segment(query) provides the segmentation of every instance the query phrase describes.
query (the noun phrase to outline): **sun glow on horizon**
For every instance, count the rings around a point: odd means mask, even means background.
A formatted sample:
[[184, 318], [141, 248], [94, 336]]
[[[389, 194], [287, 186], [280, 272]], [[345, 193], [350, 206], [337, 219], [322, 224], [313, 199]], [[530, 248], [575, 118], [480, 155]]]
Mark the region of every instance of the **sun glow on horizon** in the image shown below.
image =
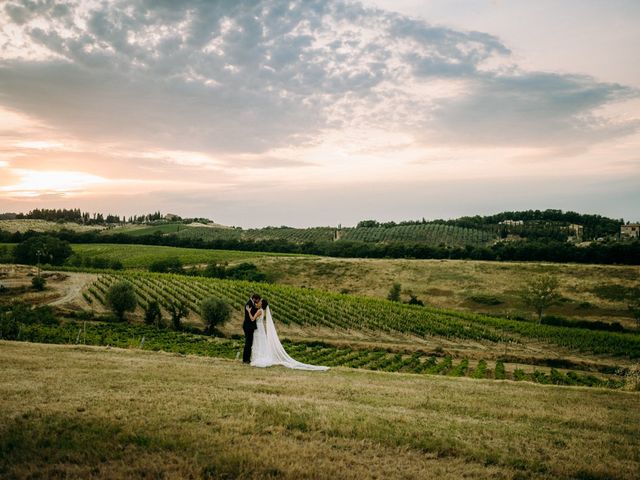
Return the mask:
[[108, 179], [94, 175], [76, 171], [40, 171], [21, 169], [12, 169], [12, 173], [16, 175], [20, 180], [10, 185], [0, 187], [0, 192], [5, 192], [15, 197], [35, 197], [45, 194], [67, 194], [80, 192], [88, 188], [109, 183]]

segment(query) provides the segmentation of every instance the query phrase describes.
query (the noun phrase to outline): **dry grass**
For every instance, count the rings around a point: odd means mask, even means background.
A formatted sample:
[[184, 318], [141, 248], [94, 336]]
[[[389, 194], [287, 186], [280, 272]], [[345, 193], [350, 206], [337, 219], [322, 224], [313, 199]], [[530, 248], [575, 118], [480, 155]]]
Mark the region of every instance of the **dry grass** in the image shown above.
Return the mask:
[[640, 415], [637, 394], [594, 389], [543, 387], [539, 385], [333, 369], [326, 373], [250, 368], [231, 361], [126, 350], [0, 342], [0, 477], [136, 478], [622, 478], [636, 478], [640, 467]]
[[[579, 264], [558, 264], [535, 262], [497, 262], [462, 260], [346, 259], [311, 257], [307, 258], [264, 258], [259, 261], [260, 268], [268, 272], [275, 281], [287, 284], [382, 298], [386, 298], [392, 283], [402, 283], [404, 300], [408, 300], [408, 290], [412, 292], [428, 304], [437, 307], [467, 310], [477, 312], [508, 312], [520, 314], [531, 314], [522, 306], [517, 290], [533, 275], [551, 272], [559, 278], [564, 301], [547, 312], [574, 318], [608, 321], [618, 321], [629, 328], [635, 325], [627, 308], [627, 302], [609, 300], [595, 295], [593, 289], [606, 284], [630, 286], [640, 286], [640, 266], [583, 265]], [[473, 302], [470, 297], [481, 294], [495, 296], [504, 303], [493, 306]]]

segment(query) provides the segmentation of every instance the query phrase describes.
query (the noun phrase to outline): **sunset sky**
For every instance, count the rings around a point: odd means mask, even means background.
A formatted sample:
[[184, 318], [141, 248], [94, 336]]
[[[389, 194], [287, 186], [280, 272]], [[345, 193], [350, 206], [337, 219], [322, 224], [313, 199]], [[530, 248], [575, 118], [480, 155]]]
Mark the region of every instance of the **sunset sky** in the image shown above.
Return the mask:
[[227, 225], [352, 225], [364, 218], [391, 220], [446, 218], [511, 210], [556, 208], [640, 221], [640, 3], [636, 0], [478, 0], [260, 1], [24, 1], [0, 2], [0, 212], [48, 208], [70, 208], [126, 215], [159, 210], [186, 216], [203, 216]]

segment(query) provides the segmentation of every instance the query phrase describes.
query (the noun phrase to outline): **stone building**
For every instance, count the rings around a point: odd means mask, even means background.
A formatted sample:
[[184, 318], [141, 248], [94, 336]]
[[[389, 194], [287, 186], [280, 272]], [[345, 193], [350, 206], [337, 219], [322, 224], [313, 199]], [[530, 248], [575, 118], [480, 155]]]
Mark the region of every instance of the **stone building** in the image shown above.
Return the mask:
[[630, 224], [621, 225], [621, 230], [620, 232], [621, 238], [640, 238], [640, 223], [628, 223]]

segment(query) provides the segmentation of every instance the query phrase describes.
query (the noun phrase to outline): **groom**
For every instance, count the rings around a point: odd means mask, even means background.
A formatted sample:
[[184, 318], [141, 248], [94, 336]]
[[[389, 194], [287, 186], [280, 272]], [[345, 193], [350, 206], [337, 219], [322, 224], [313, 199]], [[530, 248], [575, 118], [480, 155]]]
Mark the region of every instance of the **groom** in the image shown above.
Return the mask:
[[258, 309], [257, 304], [261, 298], [259, 295], [254, 293], [246, 304], [244, 314], [243, 330], [245, 335], [245, 342], [243, 354], [243, 363], [249, 364], [251, 359], [251, 355], [254, 333], [257, 328], [256, 320], [251, 320], [251, 316], [254, 316]]

